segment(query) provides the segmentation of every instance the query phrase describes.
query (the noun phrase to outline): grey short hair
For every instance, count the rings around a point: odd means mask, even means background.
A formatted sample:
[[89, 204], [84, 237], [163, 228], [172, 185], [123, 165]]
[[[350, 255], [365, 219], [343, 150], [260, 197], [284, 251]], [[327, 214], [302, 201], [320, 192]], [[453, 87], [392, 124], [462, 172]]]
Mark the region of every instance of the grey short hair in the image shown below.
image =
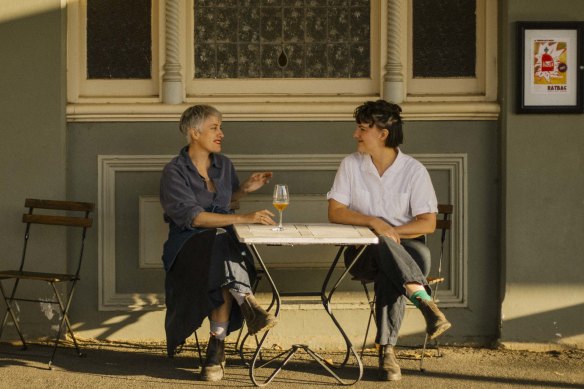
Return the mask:
[[209, 105], [195, 105], [186, 109], [182, 114], [180, 120], [179, 128], [181, 133], [185, 135], [187, 143], [190, 143], [190, 139], [189, 130], [192, 128], [196, 129], [199, 133], [201, 131], [201, 127], [205, 120], [212, 116], [222, 119], [222, 115], [220, 111], [213, 107]]

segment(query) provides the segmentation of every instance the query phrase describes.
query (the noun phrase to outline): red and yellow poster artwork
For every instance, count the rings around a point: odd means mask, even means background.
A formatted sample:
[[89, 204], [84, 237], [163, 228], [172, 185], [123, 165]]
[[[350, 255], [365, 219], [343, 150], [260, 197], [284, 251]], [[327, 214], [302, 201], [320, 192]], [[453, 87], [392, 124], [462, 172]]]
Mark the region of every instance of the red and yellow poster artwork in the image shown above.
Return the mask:
[[567, 62], [568, 57], [567, 42], [555, 40], [539, 40], [537, 39], [533, 41], [533, 54], [534, 52], [532, 73], [533, 86], [533, 92], [544, 92], [548, 93], [553, 92], [564, 93], [568, 91]]

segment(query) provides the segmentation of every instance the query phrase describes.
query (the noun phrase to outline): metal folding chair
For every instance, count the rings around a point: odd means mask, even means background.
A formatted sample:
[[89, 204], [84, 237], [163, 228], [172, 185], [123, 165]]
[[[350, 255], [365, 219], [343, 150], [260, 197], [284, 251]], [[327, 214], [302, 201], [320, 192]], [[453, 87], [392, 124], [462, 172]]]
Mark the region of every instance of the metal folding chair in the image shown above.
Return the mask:
[[[18, 270], [6, 270], [0, 271], [0, 291], [7, 307], [0, 329], [0, 338], [9, 315], [22, 342], [22, 348], [26, 350], [27, 346], [18, 319], [15, 313], [15, 302], [19, 301], [26, 302], [35, 302], [56, 305], [60, 311], [61, 317], [49, 364], [50, 369], [65, 325], [71, 337], [78, 355], [84, 355], [80, 350], [71, 326], [68, 314], [76, 284], [80, 279], [79, 275], [82, 261], [87, 228], [91, 227], [93, 220], [89, 217], [94, 208], [94, 203], [48, 200], [26, 199], [25, 203], [28, 213], [23, 215], [22, 221], [26, 224], [21, 262]], [[33, 224], [57, 227], [73, 227], [81, 229], [81, 240], [79, 256], [75, 273], [49, 273], [27, 270], [30, 269], [38, 269], [39, 264], [27, 259], [27, 248], [30, 238]], [[39, 281], [48, 283], [52, 289], [54, 296], [53, 300], [23, 298], [17, 297], [17, 290], [21, 281], [33, 282]], [[12, 291], [9, 296], [5, 291], [3, 283], [9, 280], [13, 281]], [[59, 292], [58, 283], [68, 284], [64, 291]], [[34, 212], [40, 209], [43, 213]], [[81, 212], [84, 216], [79, 216]]]
[[[442, 262], [444, 250], [444, 245], [446, 238], [446, 233], [451, 229], [452, 221], [448, 218], [453, 212], [453, 206], [450, 204], [439, 204], [438, 207], [439, 215], [442, 215], [441, 219], [437, 220], [436, 230], [441, 230], [440, 249], [438, 268], [438, 272], [436, 277], [428, 277], [427, 280], [430, 287], [434, 286], [432, 293], [432, 299], [437, 304], [436, 296], [438, 291], [439, 284], [446, 280], [442, 276]], [[428, 335], [426, 332], [420, 361], [420, 371], [424, 371], [423, 365], [428, 339]], [[437, 356], [441, 356], [438, 339], [434, 340], [437, 353]]]
[[[432, 289], [432, 300], [437, 303], [436, 296], [439, 284], [446, 280], [442, 275], [442, 263], [446, 234], [451, 228], [452, 221], [448, 219], [453, 212], [453, 206], [450, 204], [438, 204], [438, 213], [439, 217], [436, 226], [436, 230], [441, 230], [440, 247], [440, 251], [438, 265], [438, 272], [436, 277], [427, 277], [427, 281]], [[352, 279], [361, 282], [363, 288], [369, 305], [370, 311], [365, 335], [360, 355], [362, 358], [365, 348], [367, 339], [371, 325], [375, 318], [375, 294], [369, 291], [368, 284], [373, 283], [374, 280], [355, 278]], [[420, 362], [420, 371], [424, 371], [423, 367], [424, 357], [428, 341], [428, 336], [426, 333], [425, 337]], [[441, 356], [438, 340], [436, 338], [435, 345], [437, 356]]]

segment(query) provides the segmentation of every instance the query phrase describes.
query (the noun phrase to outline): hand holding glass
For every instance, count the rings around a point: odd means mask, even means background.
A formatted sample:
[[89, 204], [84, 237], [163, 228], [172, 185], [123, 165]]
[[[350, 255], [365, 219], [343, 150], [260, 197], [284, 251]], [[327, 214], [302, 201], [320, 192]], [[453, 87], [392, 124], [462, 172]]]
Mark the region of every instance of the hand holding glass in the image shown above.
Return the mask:
[[272, 230], [276, 231], [280, 231], [284, 230], [282, 223], [282, 214], [284, 209], [288, 206], [289, 202], [289, 193], [287, 185], [280, 184], [276, 184], [274, 188], [273, 199], [273, 204], [275, 208], [279, 211], [279, 225]]

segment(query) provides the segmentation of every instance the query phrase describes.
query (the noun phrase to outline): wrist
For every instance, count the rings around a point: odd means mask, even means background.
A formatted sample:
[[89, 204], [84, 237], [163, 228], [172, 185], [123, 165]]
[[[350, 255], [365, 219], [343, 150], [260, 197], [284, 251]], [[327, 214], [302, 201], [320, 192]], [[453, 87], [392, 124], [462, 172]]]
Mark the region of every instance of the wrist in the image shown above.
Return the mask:
[[248, 187], [244, 184], [239, 188], [239, 192], [243, 195], [244, 195], [248, 194], [250, 192]]
[[370, 217], [370, 219], [368, 223], [368, 226], [372, 229], [376, 230], [379, 226], [379, 222], [381, 222], [381, 220], [379, 218], [375, 217]]

